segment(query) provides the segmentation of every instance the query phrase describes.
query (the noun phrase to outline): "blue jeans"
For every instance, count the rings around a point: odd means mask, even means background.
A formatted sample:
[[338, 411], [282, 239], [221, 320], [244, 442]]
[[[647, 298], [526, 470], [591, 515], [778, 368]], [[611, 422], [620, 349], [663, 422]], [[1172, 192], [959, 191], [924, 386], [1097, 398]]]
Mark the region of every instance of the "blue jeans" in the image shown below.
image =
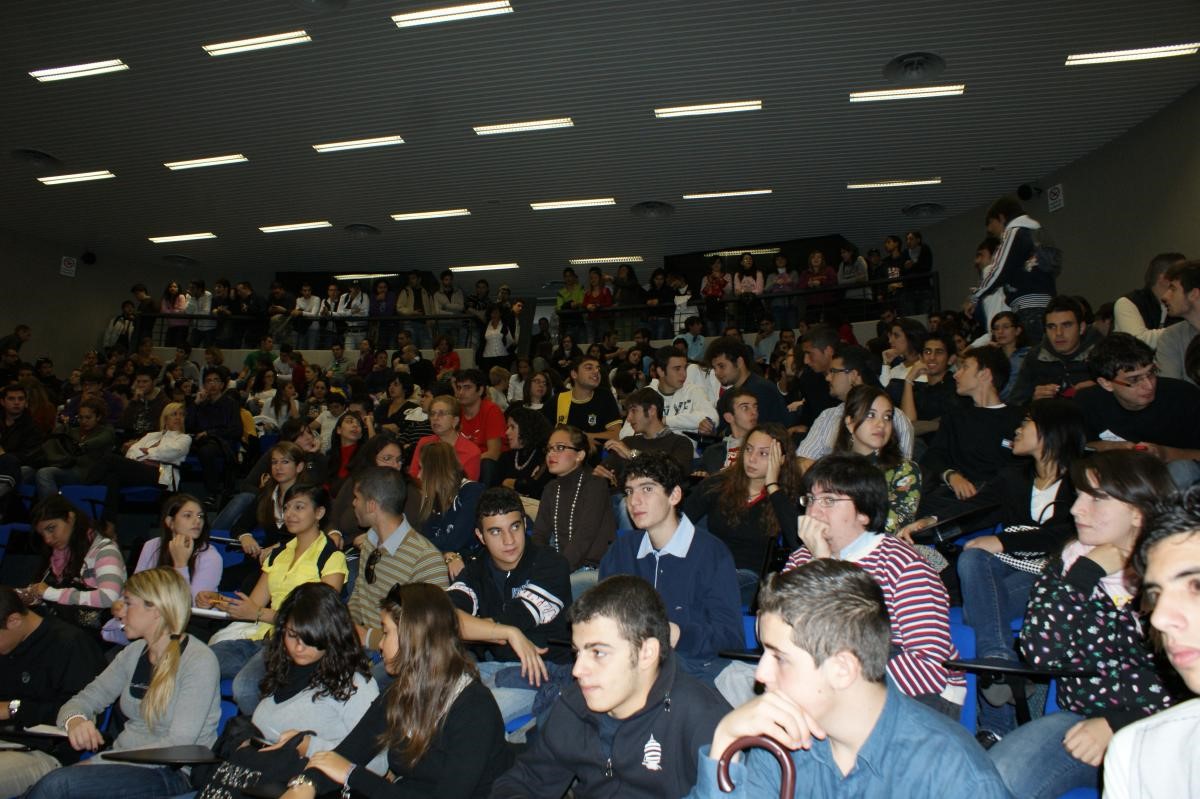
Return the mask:
[[760, 578], [759, 573], [752, 570], [738, 568], [736, 572], [740, 595], [741, 604], [743, 608], [748, 608], [753, 602], [759, 586]]
[[221, 641], [211, 645], [211, 649], [217, 657], [220, 668], [220, 676], [222, 680], [235, 678], [252, 658], [259, 653], [262, 647], [262, 641], [243, 639]]
[[1006, 735], [987, 752], [1013, 796], [1023, 799], [1053, 799], [1074, 788], [1099, 786], [1098, 770], [1072, 757], [1063, 746], [1062, 741], [1067, 731], [1084, 717], [1066, 711], [1060, 711], [1038, 718]]
[[35, 478], [38, 499], [44, 499], [57, 494], [60, 486], [79, 483], [83, 476], [74, 468], [44, 467], [37, 470]]
[[598, 582], [598, 570], [592, 567], [584, 566], [574, 572], [570, 575], [570, 580], [573, 601], [577, 599], [580, 595], [593, 586]]
[[250, 657], [233, 679], [233, 698], [242, 714], [252, 716], [261, 699], [260, 684], [265, 676], [266, 670], [264, 656], [264, 650], [260, 647], [258, 651]]
[[1191, 486], [1200, 481], [1200, 462], [1193, 460], [1184, 459], [1171, 462], [1167, 464], [1168, 471], [1177, 488], [1182, 492], [1187, 490]]
[[240, 492], [235, 494], [218, 514], [211, 524], [211, 530], [229, 533], [248, 508], [252, 506], [257, 498], [257, 494], [246, 492]]
[[538, 690], [530, 684], [528, 688], [498, 687], [496, 683], [496, 675], [503, 670], [514, 667], [520, 668], [520, 662], [478, 661], [478, 666], [481, 682], [491, 691], [506, 724], [515, 718], [531, 713]]
[[116, 795], [124, 799], [158, 799], [165, 796], [173, 796], [190, 791], [192, 787], [187, 777], [178, 770], [167, 768], [151, 768], [115, 763], [111, 764], [81, 764], [59, 769], [43, 777], [26, 795], [26, 799], [110, 799]]

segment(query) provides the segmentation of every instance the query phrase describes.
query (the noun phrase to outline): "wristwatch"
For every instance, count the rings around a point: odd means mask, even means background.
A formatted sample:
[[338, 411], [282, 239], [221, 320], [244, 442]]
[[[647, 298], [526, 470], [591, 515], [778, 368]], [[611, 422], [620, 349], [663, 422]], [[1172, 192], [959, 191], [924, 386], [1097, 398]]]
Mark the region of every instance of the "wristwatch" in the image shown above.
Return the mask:
[[21, 704], [21, 700], [17, 699], [9, 701], [8, 705], [9, 718], [12, 719], [19, 711]]
[[290, 780], [287, 784], [288, 789], [295, 788], [304, 785], [315, 786], [312, 779], [304, 773], [301, 773]]

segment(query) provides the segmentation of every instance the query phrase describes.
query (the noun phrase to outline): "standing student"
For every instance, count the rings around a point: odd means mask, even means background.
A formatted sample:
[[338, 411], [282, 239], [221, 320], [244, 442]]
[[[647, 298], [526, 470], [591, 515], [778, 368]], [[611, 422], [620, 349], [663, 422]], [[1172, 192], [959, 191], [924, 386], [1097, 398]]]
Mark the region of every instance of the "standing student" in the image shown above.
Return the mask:
[[[183, 632], [189, 620], [192, 597], [186, 581], [172, 569], [158, 568], [132, 575], [125, 587], [125, 602], [121, 615], [127, 636], [133, 640], [93, 682], [59, 709], [57, 722], [66, 732], [72, 747], [79, 751], [100, 749], [105, 742], [93, 719], [116, 701], [127, 722], [110, 747], [113, 752], [183, 745], [210, 746], [216, 740], [220, 708], [217, 658], [203, 642]], [[38, 782], [27, 795], [28, 799], [108, 799], [118, 795], [126, 799], [155, 798], [180, 794], [192, 789], [185, 773], [178, 769], [121, 764], [105, 760], [103, 753], [89, 762], [54, 771]]]

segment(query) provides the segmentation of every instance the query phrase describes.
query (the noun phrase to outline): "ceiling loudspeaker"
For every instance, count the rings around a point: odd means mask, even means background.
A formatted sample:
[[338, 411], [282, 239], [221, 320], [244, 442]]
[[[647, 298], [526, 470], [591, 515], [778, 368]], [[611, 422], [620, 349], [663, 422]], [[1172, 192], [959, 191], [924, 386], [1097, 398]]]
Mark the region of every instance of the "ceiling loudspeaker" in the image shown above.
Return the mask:
[[946, 208], [943, 204], [932, 202], [924, 202], [908, 205], [902, 208], [901, 212], [905, 217], [924, 220], [944, 216], [946, 212]]
[[651, 220], [659, 220], [666, 219], [673, 215], [675, 207], [668, 203], [657, 201], [644, 201], [631, 206], [630, 211], [636, 218]]
[[10, 151], [10, 155], [13, 159], [29, 165], [41, 168], [56, 168], [62, 165], [61, 160], [51, 154], [44, 151], [32, 148], [17, 148]]
[[1017, 196], [1023, 201], [1028, 201], [1032, 199], [1036, 196], [1041, 196], [1044, 190], [1036, 184], [1024, 183], [1017, 188]]
[[364, 223], [352, 223], [344, 226], [343, 231], [353, 238], [362, 239], [382, 233], [380, 229], [372, 225]]
[[887, 63], [883, 69], [883, 76], [891, 81], [901, 83], [917, 83], [927, 81], [939, 76], [945, 71], [946, 63], [944, 59], [936, 54], [927, 52], [913, 52], [898, 56]]
[[197, 259], [181, 254], [169, 254], [162, 257], [162, 261], [177, 266], [183, 266], [188, 267], [193, 266], [199, 263]]

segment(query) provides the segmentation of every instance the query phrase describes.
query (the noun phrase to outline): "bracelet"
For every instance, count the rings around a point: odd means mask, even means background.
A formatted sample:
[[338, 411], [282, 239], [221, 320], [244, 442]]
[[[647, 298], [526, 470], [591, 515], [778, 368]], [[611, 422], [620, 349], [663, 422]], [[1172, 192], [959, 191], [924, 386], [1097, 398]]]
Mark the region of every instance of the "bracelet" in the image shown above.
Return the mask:
[[68, 730], [70, 721], [77, 719], [86, 719], [87, 717], [83, 714], [75, 714], [65, 719], [62, 726], [65, 732]]
[[449, 552], [444, 555], [444, 561], [448, 564], [456, 560], [460, 560], [462, 559], [460, 554], [456, 552]]
[[773, 482], [771, 483], [767, 483], [764, 485], [764, 489], [768, 489], [772, 487], [779, 487], [779, 483], [777, 482]]
[[290, 789], [306, 785], [315, 787], [312, 779], [305, 773], [302, 773], [292, 778], [286, 785]]
[[949, 479], [953, 474], [957, 473], [957, 469], [950, 468], [943, 471], [941, 478], [944, 484], [949, 485]]

